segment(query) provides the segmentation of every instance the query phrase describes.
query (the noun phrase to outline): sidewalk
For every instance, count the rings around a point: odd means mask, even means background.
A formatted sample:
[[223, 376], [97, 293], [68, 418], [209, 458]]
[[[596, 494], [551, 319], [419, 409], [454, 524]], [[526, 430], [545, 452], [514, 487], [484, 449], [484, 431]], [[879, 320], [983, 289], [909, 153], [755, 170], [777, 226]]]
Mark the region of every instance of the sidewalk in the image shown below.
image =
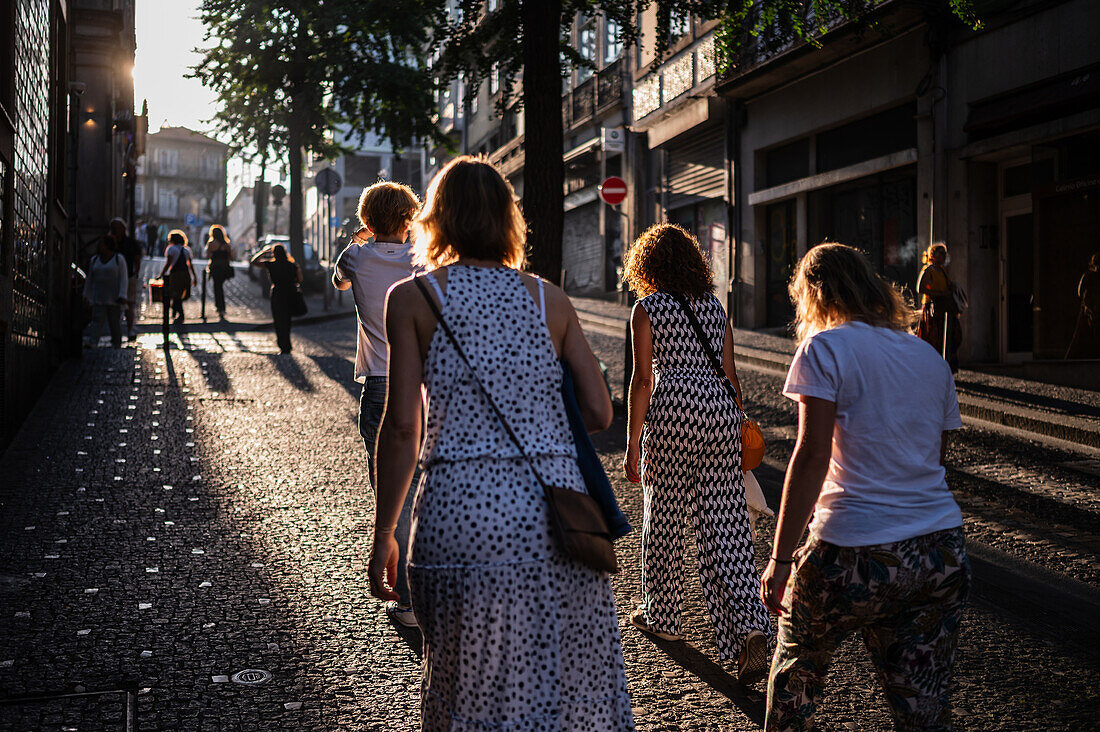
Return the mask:
[[[356, 423], [358, 388], [352, 378], [356, 328], [345, 320], [294, 328], [294, 354], [276, 355], [273, 334], [230, 324], [220, 331], [186, 334], [165, 351], [154, 327], [125, 349], [99, 348], [63, 365], [0, 464], [0, 732], [82, 730], [297, 730], [369, 732], [415, 730], [419, 721], [420, 639], [389, 624], [381, 604], [369, 598], [365, 571], [371, 541], [373, 500]], [[624, 425], [621, 414], [611, 429], [595, 437], [602, 459], [634, 531], [616, 545], [623, 572], [613, 578], [630, 690], [639, 732], [758, 730], [762, 721], [763, 691], [746, 691], [720, 666], [698, 583], [694, 545], [689, 537], [684, 558], [684, 643], [656, 642], [631, 628], [625, 618], [639, 598], [642, 491], [621, 478]], [[1078, 691], [1099, 684], [1091, 648], [1038, 636], [980, 604], [973, 605], [962, 630], [955, 695], [958, 729], [994, 729], [1010, 718], [1021, 729], [1087, 729], [1092, 712]], [[861, 644], [853, 637], [836, 656], [821, 713], [829, 729], [887, 729], [890, 721]], [[772, 526], [765, 524], [755, 549], [763, 562]]]
[[[1009, 430], [1069, 443], [1088, 449], [1093, 458], [1100, 457], [1100, 392], [1055, 385], [970, 369], [961, 369], [955, 379], [963, 417], [990, 428]], [[625, 330], [630, 314], [630, 307], [598, 299], [573, 297], [572, 301], [585, 331], [598, 355], [607, 364], [615, 398], [621, 399]], [[745, 329], [733, 329], [737, 365], [785, 375], [796, 346], [792, 339]]]

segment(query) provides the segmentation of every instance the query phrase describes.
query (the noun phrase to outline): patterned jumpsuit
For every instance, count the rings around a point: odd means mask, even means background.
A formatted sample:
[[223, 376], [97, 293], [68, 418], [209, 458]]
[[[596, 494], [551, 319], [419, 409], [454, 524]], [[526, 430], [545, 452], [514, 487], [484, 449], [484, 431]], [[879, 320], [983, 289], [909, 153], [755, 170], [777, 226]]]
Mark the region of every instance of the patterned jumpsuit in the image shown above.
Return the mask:
[[[673, 296], [658, 291], [638, 301], [650, 318], [653, 337], [653, 366], [657, 381], [644, 422], [642, 445], [642, 476], [644, 503], [642, 546], [643, 609], [646, 623], [655, 630], [681, 635], [681, 618], [684, 522], [690, 517], [694, 524], [702, 590], [716, 634], [720, 660], [730, 660], [738, 657], [750, 630], [771, 635], [767, 612], [759, 597], [759, 585], [740, 463], [740, 412], [723, 382], [716, 377], [691, 325]], [[714, 294], [693, 302], [698, 319], [716, 354], [721, 354], [725, 333], [725, 313]]]

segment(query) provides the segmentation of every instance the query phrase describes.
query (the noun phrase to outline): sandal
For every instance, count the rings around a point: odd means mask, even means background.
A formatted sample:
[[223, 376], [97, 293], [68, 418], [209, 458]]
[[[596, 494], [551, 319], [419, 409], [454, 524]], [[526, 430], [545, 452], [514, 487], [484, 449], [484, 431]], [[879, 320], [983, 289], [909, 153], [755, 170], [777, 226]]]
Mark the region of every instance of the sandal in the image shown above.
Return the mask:
[[642, 607], [637, 607], [631, 614], [629, 618], [632, 625], [644, 632], [662, 640], [673, 642], [683, 640], [683, 636], [674, 634], [667, 633], [653, 629], [646, 622], [644, 615], [644, 611]]

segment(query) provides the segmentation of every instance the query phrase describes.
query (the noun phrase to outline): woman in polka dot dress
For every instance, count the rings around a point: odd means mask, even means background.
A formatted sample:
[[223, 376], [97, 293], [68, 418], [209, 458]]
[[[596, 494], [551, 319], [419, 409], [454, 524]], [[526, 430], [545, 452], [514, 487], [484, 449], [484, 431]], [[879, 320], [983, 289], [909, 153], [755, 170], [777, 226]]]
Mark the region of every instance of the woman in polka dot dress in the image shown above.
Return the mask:
[[452, 161], [434, 178], [418, 221], [417, 257], [432, 270], [423, 278], [481, 381], [534, 461], [529, 465], [505, 433], [470, 371], [441, 329], [417, 283], [406, 279], [389, 293], [386, 320], [390, 350], [387, 410], [380, 429], [378, 500], [370, 573], [372, 595], [392, 600], [398, 550], [392, 534], [415, 464], [421, 429], [422, 384], [428, 397], [425, 437], [420, 457], [423, 473], [414, 504], [408, 570], [413, 607], [425, 640], [421, 702], [423, 730], [632, 730], [633, 724], [610, 578], [566, 557], [554, 543], [544, 496], [531, 470], [553, 485], [585, 490], [561, 397], [561, 357], [572, 366], [584, 418], [590, 429], [606, 429], [613, 413], [602, 377], [567, 297], [557, 288], [514, 269], [523, 262], [524, 225], [509, 185], [491, 166], [470, 156]]

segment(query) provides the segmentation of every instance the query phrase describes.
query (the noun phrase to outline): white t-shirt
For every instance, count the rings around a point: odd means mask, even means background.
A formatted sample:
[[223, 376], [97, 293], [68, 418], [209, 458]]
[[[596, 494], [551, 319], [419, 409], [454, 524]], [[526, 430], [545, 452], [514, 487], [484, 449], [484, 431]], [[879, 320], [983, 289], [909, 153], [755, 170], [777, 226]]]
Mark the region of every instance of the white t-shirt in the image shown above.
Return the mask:
[[339, 256], [336, 265], [336, 279], [351, 282], [359, 326], [355, 366], [355, 380], [362, 383], [369, 376], [386, 376], [388, 360], [387, 343], [385, 337], [384, 308], [387, 291], [397, 282], [408, 277], [414, 272], [412, 248], [409, 244], [382, 242], [369, 243], [354, 235], [352, 241]]
[[803, 395], [833, 401], [837, 406], [830, 464], [809, 530], [815, 537], [842, 546], [865, 546], [889, 543], [963, 525], [961, 513], [947, 485], [940, 459], [941, 432], [962, 427], [951, 369], [933, 347], [913, 335], [860, 322], [850, 322], [807, 338], [796, 351], [784, 387], [784, 394], [794, 400]]

